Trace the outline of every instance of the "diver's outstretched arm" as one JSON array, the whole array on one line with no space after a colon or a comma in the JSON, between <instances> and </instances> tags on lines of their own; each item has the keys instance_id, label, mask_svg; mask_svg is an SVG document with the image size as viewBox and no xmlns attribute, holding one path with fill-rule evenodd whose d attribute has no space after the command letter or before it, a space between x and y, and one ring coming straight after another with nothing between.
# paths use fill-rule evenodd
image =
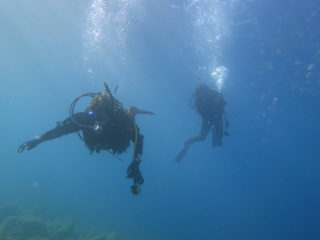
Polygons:
<instances>
[{"instance_id":1,"label":"diver's outstretched arm","mask_svg":"<svg viewBox=\"0 0 320 240\"><path fill-rule=\"evenodd\" d=\"M57 126L51 130L50 130L43 134L44 135L34 137L33 139L25 142L21 144L17 151L20 153L24 151L24 149L30 150L35 147L42 142L61 137L61 136L72 133L76 132L82 129L79 125L74 122L71 118L67 118L62 122L57 122ZM90 117L87 113L81 112L82 113L77 113L73 115L73 119L83 124L88 124L89 120L90 122Z\"/></svg>"},{"instance_id":2,"label":"diver's outstretched arm","mask_svg":"<svg viewBox=\"0 0 320 240\"><path fill-rule=\"evenodd\" d=\"M207 136L212 125L212 124L207 121L208 120L203 119L201 127L201 131L199 135L192 137L190 137L185 141L183 146L176 157L174 161L177 162L178 162L182 161L188 150L191 144L192 144L198 141L202 141L206 139Z\"/></svg>"}]
</instances>

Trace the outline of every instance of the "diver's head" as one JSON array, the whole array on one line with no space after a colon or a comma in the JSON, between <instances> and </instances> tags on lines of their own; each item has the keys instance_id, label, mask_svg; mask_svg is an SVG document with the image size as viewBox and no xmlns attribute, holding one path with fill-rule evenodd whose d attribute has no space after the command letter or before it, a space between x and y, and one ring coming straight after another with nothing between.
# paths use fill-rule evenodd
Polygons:
<instances>
[{"instance_id":1,"label":"diver's head","mask_svg":"<svg viewBox=\"0 0 320 240\"><path fill-rule=\"evenodd\" d=\"M90 104L88 108L93 112L111 112L112 110L112 96L109 96L111 95L105 92L102 94L98 94L92 99Z\"/></svg>"},{"instance_id":2,"label":"diver's head","mask_svg":"<svg viewBox=\"0 0 320 240\"><path fill-rule=\"evenodd\" d=\"M194 93L196 95L201 94L208 91L209 90L211 90L220 94L221 94L221 90L219 89L215 86L210 86L207 84L201 83L197 85L195 90Z\"/></svg>"},{"instance_id":3,"label":"diver's head","mask_svg":"<svg viewBox=\"0 0 320 240\"><path fill-rule=\"evenodd\" d=\"M207 84L201 83L196 86L196 90L200 90L209 88Z\"/></svg>"},{"instance_id":4,"label":"diver's head","mask_svg":"<svg viewBox=\"0 0 320 240\"><path fill-rule=\"evenodd\" d=\"M197 96L201 94L205 91L209 89L208 85L204 84L205 83L201 83L197 85L194 92L194 96Z\"/></svg>"}]
</instances>

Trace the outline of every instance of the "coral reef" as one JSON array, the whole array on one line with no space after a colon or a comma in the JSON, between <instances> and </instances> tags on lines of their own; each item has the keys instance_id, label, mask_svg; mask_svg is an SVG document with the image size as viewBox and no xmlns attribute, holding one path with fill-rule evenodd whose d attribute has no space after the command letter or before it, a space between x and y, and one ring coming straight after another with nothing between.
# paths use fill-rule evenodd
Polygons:
<instances>
[{"instance_id":1,"label":"coral reef","mask_svg":"<svg viewBox=\"0 0 320 240\"><path fill-rule=\"evenodd\" d=\"M108 233L107 240L120 240L120 235L118 233L114 232L113 232L109 234Z\"/></svg>"},{"instance_id":2,"label":"coral reef","mask_svg":"<svg viewBox=\"0 0 320 240\"><path fill-rule=\"evenodd\" d=\"M13 216L7 218L2 222L0 232L0 236L5 239L8 238L12 237L16 239L20 239L34 237L43 237L47 236L47 231L45 223L42 222L38 219L32 216L23 216L17 217Z\"/></svg>"},{"instance_id":3,"label":"coral reef","mask_svg":"<svg viewBox=\"0 0 320 240\"><path fill-rule=\"evenodd\" d=\"M20 210L16 205L8 203L5 203L0 205L0 222L6 218L11 216L15 216L20 215Z\"/></svg>"},{"instance_id":4,"label":"coral reef","mask_svg":"<svg viewBox=\"0 0 320 240\"><path fill-rule=\"evenodd\" d=\"M97 235L93 236L87 239L90 240L110 240L105 237L106 236L100 235Z\"/></svg>"},{"instance_id":5,"label":"coral reef","mask_svg":"<svg viewBox=\"0 0 320 240\"><path fill-rule=\"evenodd\" d=\"M53 217L46 208L42 208L33 206L23 207L19 207L13 204L0 204L0 240L120 240L119 234L114 232L108 234L104 233L94 233L87 231L71 223Z\"/></svg>"}]
</instances>

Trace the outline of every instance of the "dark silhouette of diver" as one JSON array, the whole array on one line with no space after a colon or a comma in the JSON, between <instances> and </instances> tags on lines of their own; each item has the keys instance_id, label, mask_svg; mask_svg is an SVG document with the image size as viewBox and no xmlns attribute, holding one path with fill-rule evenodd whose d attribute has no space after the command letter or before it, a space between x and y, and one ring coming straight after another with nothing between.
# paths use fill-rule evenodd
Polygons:
<instances>
[{"instance_id":1,"label":"dark silhouette of diver","mask_svg":"<svg viewBox=\"0 0 320 240\"><path fill-rule=\"evenodd\" d=\"M134 183L131 187L132 193L136 195L140 193L140 185L143 185L144 180L139 169L139 166L142 160L143 142L143 135L140 134L139 129L135 121L135 114L154 114L153 112L142 110L136 107L131 107L125 110L122 105L111 93L105 82L105 88L103 93L87 93L80 96L75 99L70 106L70 116L62 122L58 122L56 127L40 136L36 136L32 140L24 142L18 149L19 154L25 149L30 150L42 142L61 137L64 135L76 132L91 152L100 152L100 150L106 150L114 154L119 154L125 151L130 145L130 141L134 142L133 154L133 158L127 170L127 178L132 178ZM92 99L89 105L84 112L73 113L78 100L83 97L91 97ZM82 136L78 133L82 130Z\"/></svg>"},{"instance_id":2,"label":"dark silhouette of diver","mask_svg":"<svg viewBox=\"0 0 320 240\"><path fill-rule=\"evenodd\" d=\"M184 157L189 149L190 145L196 142L205 140L211 128L212 134L212 147L218 147L222 146L222 139L223 135L229 135L227 131L223 132L223 125L225 124L226 130L229 126L228 121L224 114L224 108L226 103L221 92L217 90L213 89L208 86L204 84L199 84L196 88L191 97L191 103L194 109L200 114L202 118L202 122L200 134L196 136L190 137L185 141L182 148L174 160L179 163Z\"/></svg>"}]
</instances>

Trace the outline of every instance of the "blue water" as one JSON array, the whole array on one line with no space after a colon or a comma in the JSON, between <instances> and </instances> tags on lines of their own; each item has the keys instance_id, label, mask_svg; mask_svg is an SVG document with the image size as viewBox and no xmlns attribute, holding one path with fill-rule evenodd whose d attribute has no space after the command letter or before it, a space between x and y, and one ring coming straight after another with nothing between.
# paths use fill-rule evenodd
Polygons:
<instances>
[{"instance_id":1,"label":"blue water","mask_svg":"<svg viewBox=\"0 0 320 240\"><path fill-rule=\"evenodd\" d=\"M141 0L60 0L50 1L0 0L0 70L1 74L0 103L1 114L0 201L18 204L37 204L46 206L55 214L78 224L102 231L119 233L122 239L134 240L141 239L163 240L180 239L320 239L319 221L320 213L319 137L320 97L320 6L317 0L260 0L224 0L163 0L159 1ZM122 162L105 152L91 155L75 134L41 144L31 151L17 154L16 150L21 143L54 127L56 122L67 118L70 102L82 93L102 91L104 80L113 89L119 85L117 96L126 108L133 105L156 112L155 116L137 116L137 122L145 139L141 170L145 179L140 196L133 196L130 192L131 181L125 178L126 169L131 159L132 147L120 156ZM227 102L226 110L230 123L231 136L223 138L224 146L215 150L211 146L211 138L193 145L184 160L178 164L172 161L186 138L199 132L201 119L187 104L196 83L213 81L211 73L220 65L229 69L221 87ZM81 111L87 102L83 99L76 110Z\"/></svg>"}]
</instances>

